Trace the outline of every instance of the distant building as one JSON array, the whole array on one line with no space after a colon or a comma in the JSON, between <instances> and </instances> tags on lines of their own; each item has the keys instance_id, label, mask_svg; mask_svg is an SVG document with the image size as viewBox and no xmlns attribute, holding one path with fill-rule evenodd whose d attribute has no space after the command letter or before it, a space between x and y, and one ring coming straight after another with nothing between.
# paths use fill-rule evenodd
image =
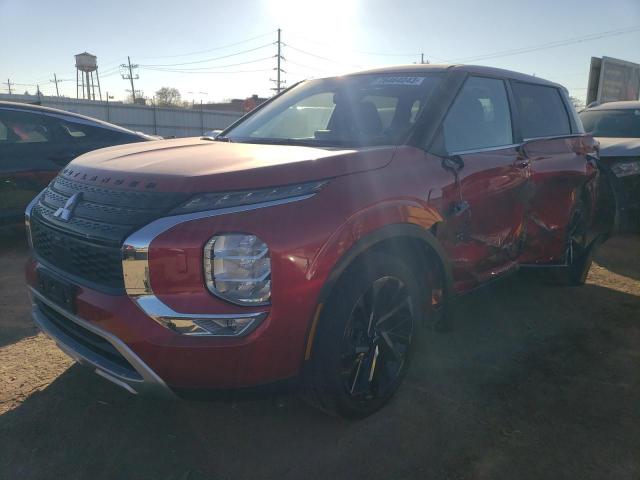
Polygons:
<instances>
[{"instance_id":1,"label":"distant building","mask_svg":"<svg viewBox=\"0 0 640 480\"><path fill-rule=\"evenodd\" d=\"M233 99L229 102L219 103L210 103L202 104L202 109L208 110L225 111L240 113L246 113L263 103L269 99L260 97L255 94L245 99ZM194 108L199 108L199 105L194 105Z\"/></svg>"}]
</instances>

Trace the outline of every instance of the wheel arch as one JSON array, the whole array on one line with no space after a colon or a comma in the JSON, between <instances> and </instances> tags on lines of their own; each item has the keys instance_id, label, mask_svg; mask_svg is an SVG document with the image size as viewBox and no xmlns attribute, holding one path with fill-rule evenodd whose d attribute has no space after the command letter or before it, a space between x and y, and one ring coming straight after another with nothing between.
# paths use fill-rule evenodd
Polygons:
<instances>
[{"instance_id":1,"label":"wheel arch","mask_svg":"<svg viewBox=\"0 0 640 480\"><path fill-rule=\"evenodd\" d=\"M424 264L423 260L433 259L438 262L438 266L441 270L444 287L444 300L448 301L453 294L453 280L451 266L441 245L435 236L435 232L440 222L437 222L427 229L415 224L407 223L399 223L386 225L366 234L360 238L338 259L321 288L307 336L304 360L310 360L314 341L322 309L342 275L352 266L363 258L369 253L383 251L394 255L402 251L401 255L416 254L420 256L421 262L410 262L409 266L414 272L419 273Z\"/></svg>"}]
</instances>

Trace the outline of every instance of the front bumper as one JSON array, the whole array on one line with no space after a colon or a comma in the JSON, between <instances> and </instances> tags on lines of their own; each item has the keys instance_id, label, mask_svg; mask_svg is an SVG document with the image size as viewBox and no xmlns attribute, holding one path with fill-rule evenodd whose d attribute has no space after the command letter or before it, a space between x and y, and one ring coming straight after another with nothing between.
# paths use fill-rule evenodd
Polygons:
<instances>
[{"instance_id":1,"label":"front bumper","mask_svg":"<svg viewBox=\"0 0 640 480\"><path fill-rule=\"evenodd\" d=\"M141 393L167 397L172 397L173 393L159 376L137 355L125 344L115 336L66 311L50 301L33 288L28 287L32 300L32 318L36 325L49 337L57 343L58 347L77 362L93 368L95 373L123 388L133 394ZM80 340L84 337L85 341Z\"/></svg>"},{"instance_id":2,"label":"front bumper","mask_svg":"<svg viewBox=\"0 0 640 480\"><path fill-rule=\"evenodd\" d=\"M99 374L122 383L137 392L146 388L140 388L142 373L152 372L151 380L158 379L171 390L233 390L258 387L295 378L303 367L309 324L326 271L310 280L307 274L318 247L315 235L311 235L307 226L305 236L289 232L284 226L299 225L295 220L300 211L292 201L266 210L268 216L256 206L241 212L219 212L157 219L125 239L121 257L125 291L100 288L94 281L85 281L85 272L70 271L66 265L54 265L51 258L41 256L35 247L33 259L26 266L27 283L31 286L35 303L34 320L71 356L94 367ZM210 295L202 278L202 246L216 231L257 232L272 246L273 283L281 286L273 291L270 308L236 306ZM37 296L40 286L40 269L74 288L74 309L63 308L57 314L75 319L97 329L94 333L119 351L124 347L136 357L125 374L84 349L86 342L75 339L59 329ZM168 327L181 321L231 317L257 317L256 327L243 336L234 337L180 334ZM78 259L94 270L102 268L79 254ZM330 230L321 224L314 224L315 229L322 231ZM63 249L61 254L77 254ZM26 215L29 225L31 208ZM291 238L300 239L292 245Z\"/></svg>"},{"instance_id":3,"label":"front bumper","mask_svg":"<svg viewBox=\"0 0 640 480\"><path fill-rule=\"evenodd\" d=\"M64 275L33 259L26 266L27 281L33 304L33 321L70 356L82 363L90 365L97 373L133 393L149 393L165 390L170 392L186 389L201 390L232 390L257 387L297 377L302 359L303 331L296 331L297 338L284 336L274 325L274 316L270 315L250 334L240 338L181 335L163 326L148 315L130 297L109 295L78 284L73 313L43 297L39 290L38 271L44 269L59 276ZM104 348L94 349L94 340L98 340L120 356L114 363L114 355ZM80 337L69 327L83 328Z\"/></svg>"}]
</instances>

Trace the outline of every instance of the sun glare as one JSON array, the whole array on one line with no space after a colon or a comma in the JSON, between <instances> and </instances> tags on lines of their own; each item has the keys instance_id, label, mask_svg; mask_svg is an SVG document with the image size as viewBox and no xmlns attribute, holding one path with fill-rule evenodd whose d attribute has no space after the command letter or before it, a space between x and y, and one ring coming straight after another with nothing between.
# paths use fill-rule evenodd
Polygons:
<instances>
[{"instance_id":1,"label":"sun glare","mask_svg":"<svg viewBox=\"0 0 640 480\"><path fill-rule=\"evenodd\" d=\"M282 29L282 39L285 44L303 49L312 50L331 57L334 63L328 64L318 58L316 64L334 73L340 73L352 70L358 67L352 64L352 51L359 30L357 18L360 2L353 0L326 0L321 3L305 0L268 0L265 6L273 26Z\"/></svg>"}]
</instances>

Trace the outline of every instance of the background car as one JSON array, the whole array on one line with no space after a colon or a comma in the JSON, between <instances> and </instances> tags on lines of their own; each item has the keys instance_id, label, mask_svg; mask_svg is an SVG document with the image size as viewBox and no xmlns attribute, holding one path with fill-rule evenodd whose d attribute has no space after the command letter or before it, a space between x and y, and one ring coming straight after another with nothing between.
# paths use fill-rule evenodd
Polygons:
<instances>
[{"instance_id":1,"label":"background car","mask_svg":"<svg viewBox=\"0 0 640 480\"><path fill-rule=\"evenodd\" d=\"M617 205L617 222L620 230L640 230L640 101L610 102L591 106L579 113L585 129L600 141L600 158L604 169L608 171L611 181Z\"/></svg>"},{"instance_id":2,"label":"background car","mask_svg":"<svg viewBox=\"0 0 640 480\"><path fill-rule=\"evenodd\" d=\"M45 187L58 171L74 158L89 151L113 145L153 140L153 137L88 117L60 110L11 102L0 102L0 227L22 223L24 210L32 198Z\"/></svg>"},{"instance_id":3,"label":"background car","mask_svg":"<svg viewBox=\"0 0 640 480\"><path fill-rule=\"evenodd\" d=\"M210 138L215 138L223 131L219 129L213 129L215 130L210 130L204 133L203 136L212 137Z\"/></svg>"}]
</instances>

